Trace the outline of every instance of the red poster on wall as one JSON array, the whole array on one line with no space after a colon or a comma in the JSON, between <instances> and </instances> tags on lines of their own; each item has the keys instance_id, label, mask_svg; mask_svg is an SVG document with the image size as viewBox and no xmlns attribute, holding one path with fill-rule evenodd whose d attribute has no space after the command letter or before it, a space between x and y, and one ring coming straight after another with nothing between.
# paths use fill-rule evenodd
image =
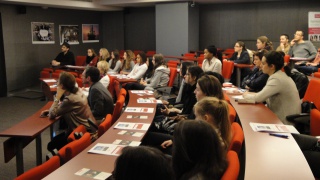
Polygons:
<instances>
[{"instance_id":1,"label":"red poster on wall","mask_svg":"<svg viewBox=\"0 0 320 180\"><path fill-rule=\"evenodd\" d=\"M308 35L309 40L314 42L319 41L320 41L320 12L309 12L308 17L309 21L308 19L308 31L309 37Z\"/></svg>"}]
</instances>

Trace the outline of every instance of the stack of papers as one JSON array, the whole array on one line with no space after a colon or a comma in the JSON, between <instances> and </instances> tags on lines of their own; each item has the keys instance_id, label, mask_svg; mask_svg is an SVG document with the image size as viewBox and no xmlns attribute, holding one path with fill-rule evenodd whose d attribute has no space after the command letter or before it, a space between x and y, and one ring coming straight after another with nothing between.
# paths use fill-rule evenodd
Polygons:
<instances>
[{"instance_id":1,"label":"stack of papers","mask_svg":"<svg viewBox=\"0 0 320 180\"><path fill-rule=\"evenodd\" d=\"M144 131L148 130L148 129L150 126L150 124L146 123L137 123L123 122L119 122L113 127L116 129L131 130L146 130Z\"/></svg>"}]
</instances>

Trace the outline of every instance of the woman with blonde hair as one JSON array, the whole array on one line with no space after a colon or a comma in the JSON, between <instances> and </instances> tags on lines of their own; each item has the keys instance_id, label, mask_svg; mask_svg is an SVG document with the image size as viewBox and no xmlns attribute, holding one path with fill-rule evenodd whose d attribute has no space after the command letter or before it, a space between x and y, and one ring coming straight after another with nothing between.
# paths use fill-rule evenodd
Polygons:
<instances>
[{"instance_id":1,"label":"woman with blonde hair","mask_svg":"<svg viewBox=\"0 0 320 180\"><path fill-rule=\"evenodd\" d=\"M109 51L105 48L101 48L99 52L99 57L98 61L109 61L110 60L110 56Z\"/></svg>"},{"instance_id":2,"label":"woman with blonde hair","mask_svg":"<svg viewBox=\"0 0 320 180\"><path fill-rule=\"evenodd\" d=\"M101 78L100 81L103 85L104 87L108 88L110 81L110 79L108 75L107 74L107 73L109 69L109 65L107 61L99 61L97 64L97 68L99 69Z\"/></svg>"},{"instance_id":3,"label":"woman with blonde hair","mask_svg":"<svg viewBox=\"0 0 320 180\"><path fill-rule=\"evenodd\" d=\"M135 57L134 53L130 50L126 50L124 53L123 58L124 59L121 65L121 69L120 74L129 74L132 70L135 65L134 61Z\"/></svg>"}]
</instances>

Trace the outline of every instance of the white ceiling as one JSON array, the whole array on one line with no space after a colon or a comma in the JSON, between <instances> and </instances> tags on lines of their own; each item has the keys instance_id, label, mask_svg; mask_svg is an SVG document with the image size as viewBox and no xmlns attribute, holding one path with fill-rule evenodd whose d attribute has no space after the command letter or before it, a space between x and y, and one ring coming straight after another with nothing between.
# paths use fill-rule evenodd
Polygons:
<instances>
[{"instance_id":1,"label":"white ceiling","mask_svg":"<svg viewBox=\"0 0 320 180\"><path fill-rule=\"evenodd\" d=\"M122 10L126 7L138 7L153 6L157 3L181 2L195 2L196 4L227 3L255 2L270 1L285 1L283 0L188 0L190 1L184 0L0 0L0 3L14 4L25 5L36 6L40 6L46 8L55 7L55 8L78 9L86 10L103 11L117 11Z\"/></svg>"}]
</instances>

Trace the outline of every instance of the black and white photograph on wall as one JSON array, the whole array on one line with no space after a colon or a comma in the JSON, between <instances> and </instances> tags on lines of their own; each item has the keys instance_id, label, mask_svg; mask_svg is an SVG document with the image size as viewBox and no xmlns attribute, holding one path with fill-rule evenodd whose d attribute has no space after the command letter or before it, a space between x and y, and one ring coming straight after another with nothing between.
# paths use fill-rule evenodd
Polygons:
<instances>
[{"instance_id":1,"label":"black and white photograph on wall","mask_svg":"<svg viewBox=\"0 0 320 180\"><path fill-rule=\"evenodd\" d=\"M48 22L31 22L32 41L32 44L53 44L55 43L54 36L54 23Z\"/></svg>"},{"instance_id":2,"label":"black and white photograph on wall","mask_svg":"<svg viewBox=\"0 0 320 180\"><path fill-rule=\"evenodd\" d=\"M70 44L79 44L79 29L78 25L59 25L59 33L60 45L61 45L65 42L66 42Z\"/></svg>"},{"instance_id":3,"label":"black and white photograph on wall","mask_svg":"<svg viewBox=\"0 0 320 180\"><path fill-rule=\"evenodd\" d=\"M82 24L82 39L83 43L90 43L99 42L99 25L97 24Z\"/></svg>"}]
</instances>

